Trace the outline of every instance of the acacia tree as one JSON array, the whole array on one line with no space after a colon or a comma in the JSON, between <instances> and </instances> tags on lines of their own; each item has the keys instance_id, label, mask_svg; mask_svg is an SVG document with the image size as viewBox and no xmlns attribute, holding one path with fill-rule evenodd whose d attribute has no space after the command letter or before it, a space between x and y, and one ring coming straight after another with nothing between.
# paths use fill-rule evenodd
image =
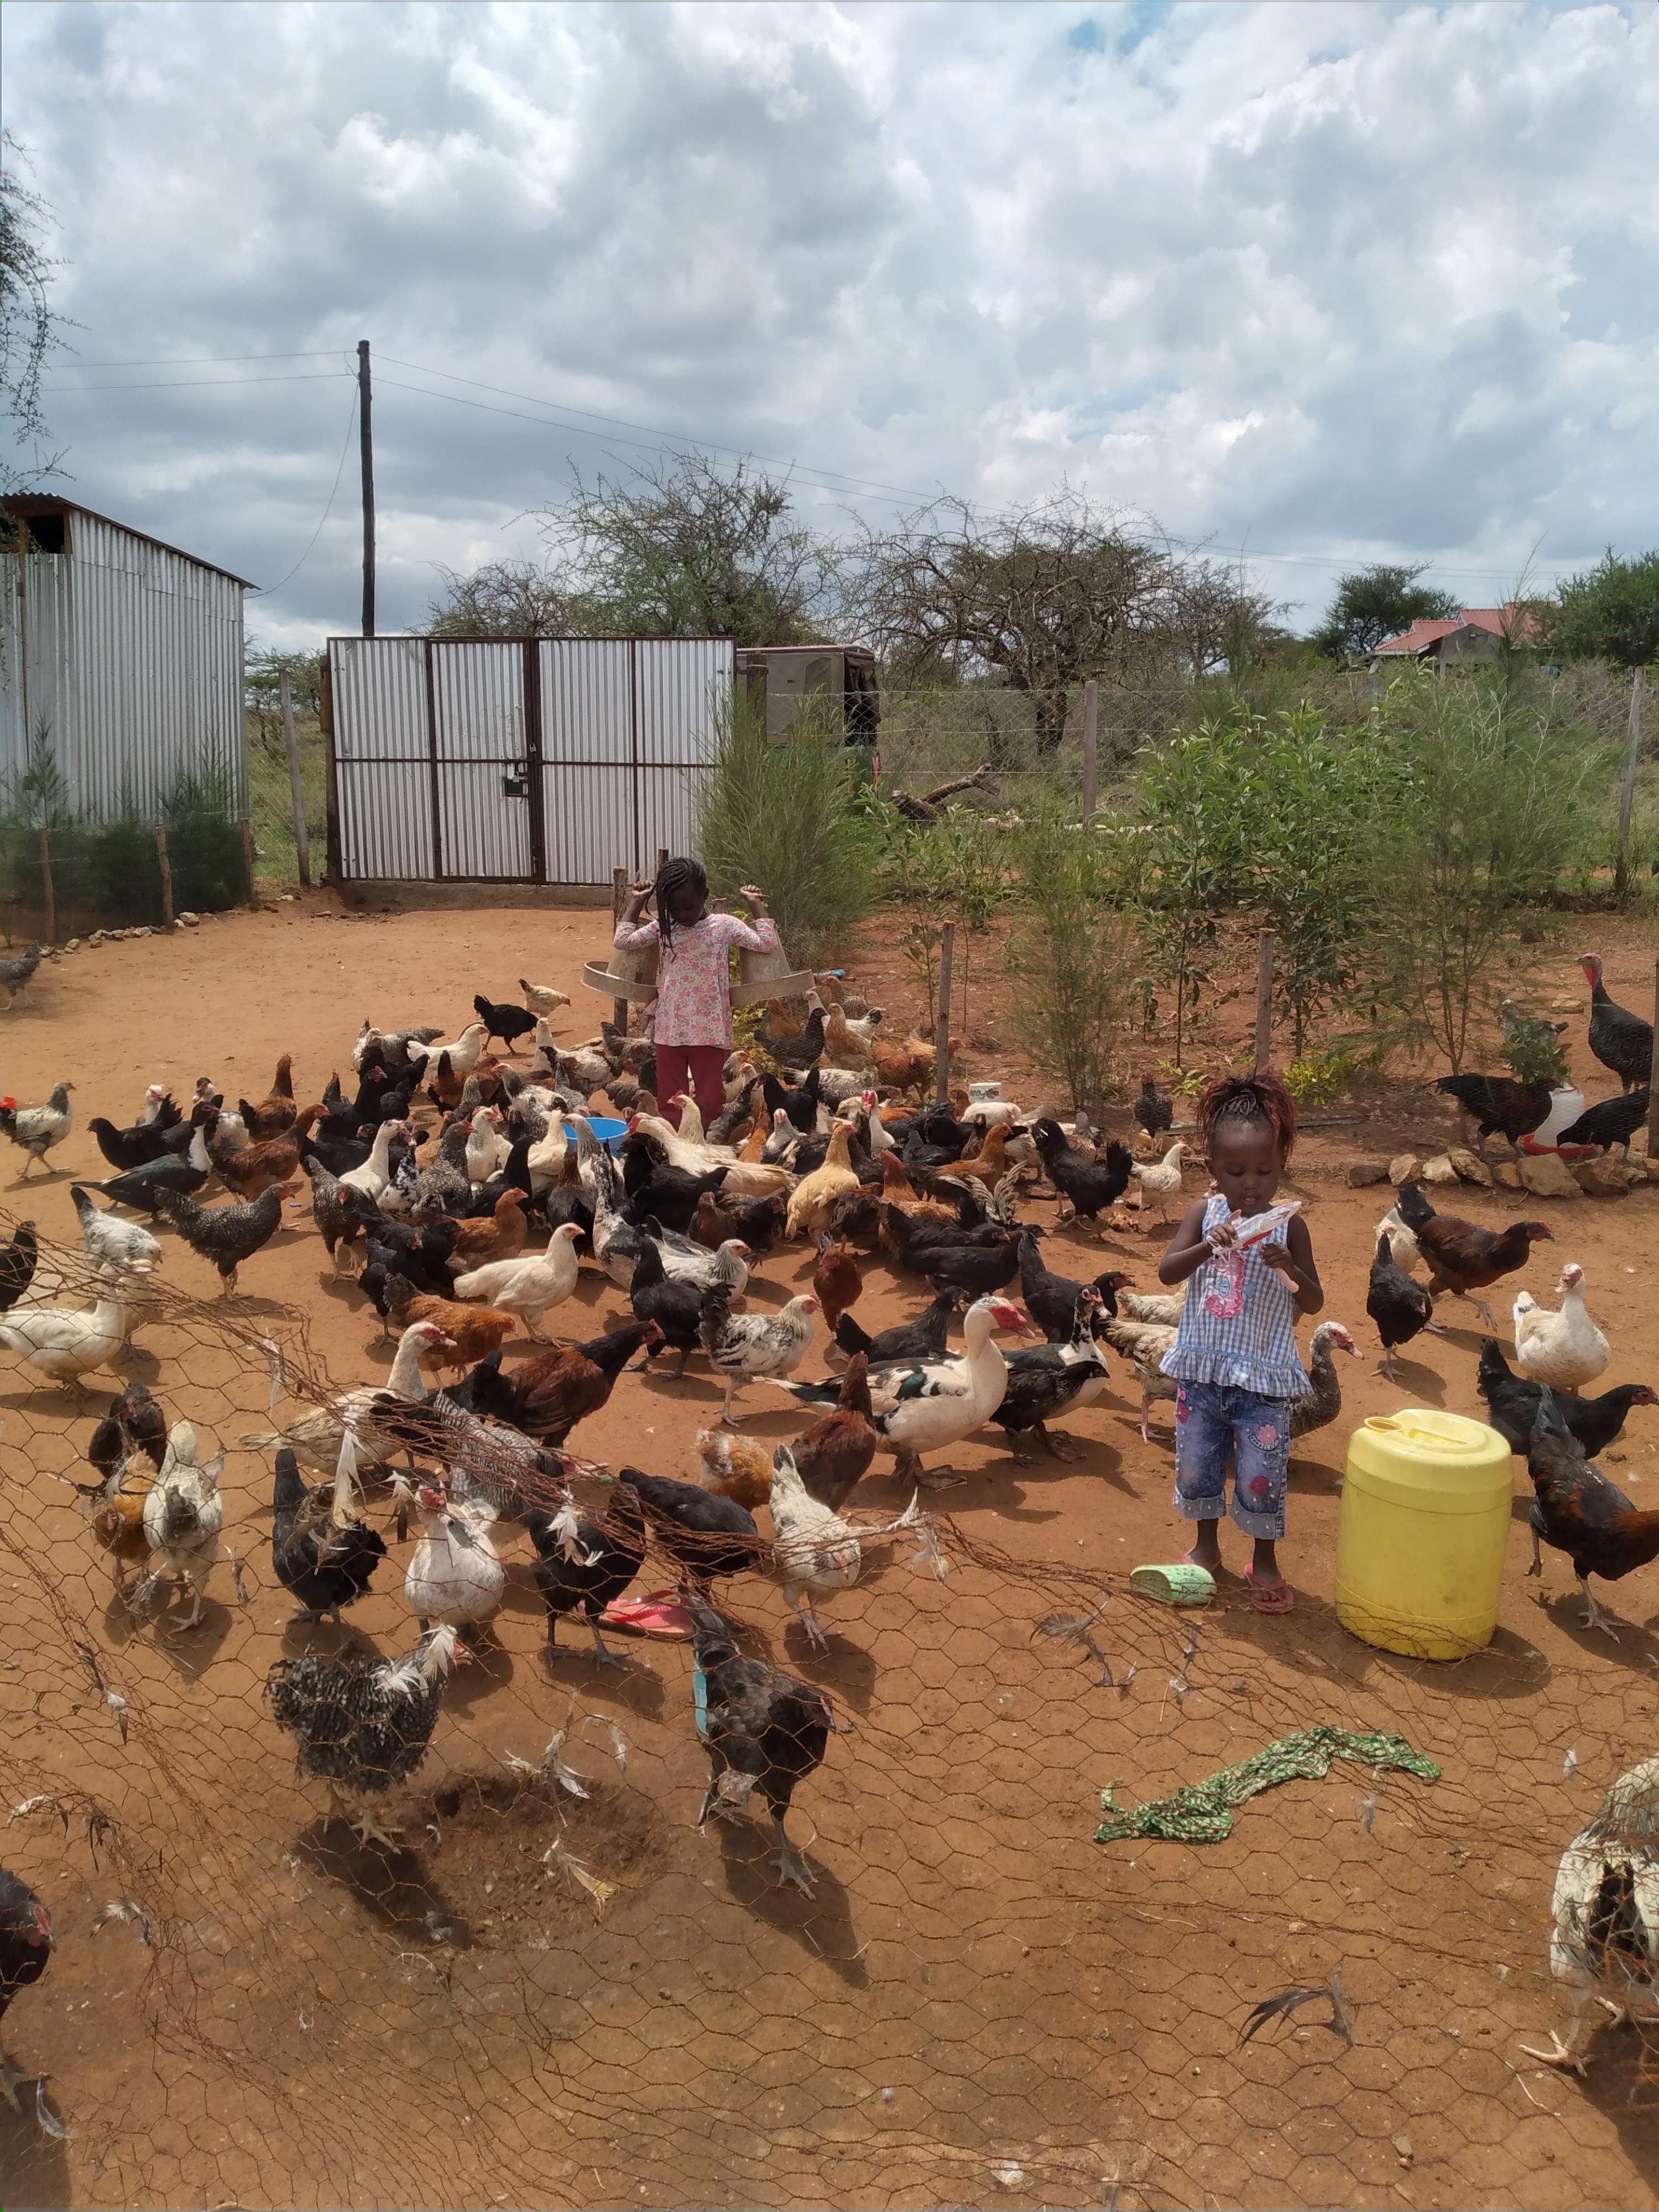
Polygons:
<instances>
[{"instance_id":1,"label":"acacia tree","mask_svg":"<svg viewBox=\"0 0 1659 2212\"><path fill-rule=\"evenodd\" d=\"M23 468L0 458L0 493L19 494L43 477L58 473L58 456L39 459L39 445L49 434L41 404L42 377L50 355L60 343L59 324L50 306L49 291L58 263L46 252L43 241L52 216L46 201L23 185L16 170L24 151L9 131L0 137L0 400L12 445L35 448L37 457L32 467Z\"/></svg>"},{"instance_id":2,"label":"acacia tree","mask_svg":"<svg viewBox=\"0 0 1659 2212\"><path fill-rule=\"evenodd\" d=\"M1459 613L1458 603L1448 595L1417 581L1425 572L1425 563L1413 567L1375 564L1339 578L1336 594L1313 641L1322 653L1338 659L1366 657L1388 639L1403 633L1414 620L1449 618Z\"/></svg>"},{"instance_id":3,"label":"acacia tree","mask_svg":"<svg viewBox=\"0 0 1659 2212\"><path fill-rule=\"evenodd\" d=\"M1622 778L1615 872L1615 898L1622 907L1626 896L1632 805L1641 735L1642 707L1646 670L1659 654L1659 549L1631 560L1619 560L1609 547L1600 563L1559 585L1557 605L1535 608L1540 642L1547 654L1559 660L1592 658L1629 669L1632 679L1628 738Z\"/></svg>"},{"instance_id":4,"label":"acacia tree","mask_svg":"<svg viewBox=\"0 0 1659 2212\"><path fill-rule=\"evenodd\" d=\"M868 532L860 550L855 604L890 665L908 673L999 674L1010 687L1031 696L1039 750L1056 750L1063 734L1068 685L1161 653L1160 629L1175 565L1163 550L1068 489L1017 511L987 516L962 499L944 499L909 516L890 533Z\"/></svg>"},{"instance_id":5,"label":"acacia tree","mask_svg":"<svg viewBox=\"0 0 1659 2212\"><path fill-rule=\"evenodd\" d=\"M428 629L431 635L447 638L488 638L584 635L596 628L588 602L566 588L562 580L533 561L503 559L484 564L467 575L441 567L446 597L430 603Z\"/></svg>"}]
</instances>

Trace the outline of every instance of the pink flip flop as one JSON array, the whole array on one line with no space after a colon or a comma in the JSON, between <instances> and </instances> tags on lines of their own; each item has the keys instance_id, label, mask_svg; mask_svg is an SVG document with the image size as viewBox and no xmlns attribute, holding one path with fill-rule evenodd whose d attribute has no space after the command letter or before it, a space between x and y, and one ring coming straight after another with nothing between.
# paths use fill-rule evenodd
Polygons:
<instances>
[{"instance_id":1,"label":"pink flip flop","mask_svg":"<svg viewBox=\"0 0 1659 2212\"><path fill-rule=\"evenodd\" d=\"M635 1598L624 1597L614 1601L600 1615L601 1626L660 1638L687 1640L692 1636L692 1623L688 1609L679 1601L677 1593L670 1589Z\"/></svg>"},{"instance_id":2,"label":"pink flip flop","mask_svg":"<svg viewBox=\"0 0 1659 2212\"><path fill-rule=\"evenodd\" d=\"M1254 1609L1265 1613L1282 1614L1291 1613L1294 1607L1294 1594L1290 1585L1281 1578L1272 1583L1259 1579L1253 1570L1246 1569L1243 1578L1249 1590Z\"/></svg>"}]
</instances>

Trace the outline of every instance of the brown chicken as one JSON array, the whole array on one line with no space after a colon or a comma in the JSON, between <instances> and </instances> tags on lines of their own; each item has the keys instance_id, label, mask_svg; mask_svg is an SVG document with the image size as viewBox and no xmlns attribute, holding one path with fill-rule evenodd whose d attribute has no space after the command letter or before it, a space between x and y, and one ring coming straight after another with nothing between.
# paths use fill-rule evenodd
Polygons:
<instances>
[{"instance_id":1,"label":"brown chicken","mask_svg":"<svg viewBox=\"0 0 1659 2212\"><path fill-rule=\"evenodd\" d=\"M289 1181L299 1174L301 1143L324 1112L319 1103L307 1106L285 1134L253 1143L235 1152L215 1144L218 1119L216 1115L206 1123L208 1148L222 1181L234 1195L246 1201L258 1198L271 1185Z\"/></svg>"},{"instance_id":2,"label":"brown chicken","mask_svg":"<svg viewBox=\"0 0 1659 2212\"><path fill-rule=\"evenodd\" d=\"M843 1374L838 1407L811 1424L795 1442L792 1448L796 1467L809 1495L835 1512L839 1509L872 1464L879 1439L872 1424L867 1357L862 1352L854 1355Z\"/></svg>"},{"instance_id":3,"label":"brown chicken","mask_svg":"<svg viewBox=\"0 0 1659 2212\"><path fill-rule=\"evenodd\" d=\"M1638 1510L1587 1457L1583 1445L1570 1431L1553 1390L1544 1385L1528 1444L1528 1469L1535 1492L1529 1516L1533 1535L1533 1560L1528 1573L1542 1575L1540 1540L1568 1554L1587 1606L1583 1623L1617 1636L1588 1587L1589 1575L1615 1581L1659 1557L1659 1510Z\"/></svg>"},{"instance_id":4,"label":"brown chicken","mask_svg":"<svg viewBox=\"0 0 1659 2212\"><path fill-rule=\"evenodd\" d=\"M749 1163L760 1163L765 1144L772 1133L770 1120L757 1116L751 1132L738 1152L738 1159Z\"/></svg>"},{"instance_id":5,"label":"brown chicken","mask_svg":"<svg viewBox=\"0 0 1659 2212\"><path fill-rule=\"evenodd\" d=\"M752 1513L761 1505L769 1505L773 1470L773 1446L723 1430L703 1430L697 1431L695 1442L700 1464L696 1480L703 1487L737 1502Z\"/></svg>"},{"instance_id":6,"label":"brown chicken","mask_svg":"<svg viewBox=\"0 0 1659 2212\"><path fill-rule=\"evenodd\" d=\"M858 1069L870 1062L871 1047L848 1027L844 1012L839 1005L832 1004L827 1008L824 1034L826 1055L835 1066Z\"/></svg>"},{"instance_id":7,"label":"brown chicken","mask_svg":"<svg viewBox=\"0 0 1659 2212\"><path fill-rule=\"evenodd\" d=\"M788 1011L784 1002L775 998L766 1001L766 1019L764 1027L772 1037L780 1041L802 1035L805 1027L805 1019L796 1019Z\"/></svg>"},{"instance_id":8,"label":"brown chicken","mask_svg":"<svg viewBox=\"0 0 1659 2212\"><path fill-rule=\"evenodd\" d=\"M900 1045L887 1046L878 1036L872 1039L866 1055L882 1083L902 1093L912 1089L923 1092L933 1077L936 1057L935 1047L913 1036Z\"/></svg>"},{"instance_id":9,"label":"brown chicken","mask_svg":"<svg viewBox=\"0 0 1659 2212\"><path fill-rule=\"evenodd\" d=\"M938 1200L924 1198L916 1189L895 1151L890 1149L882 1152L882 1201L896 1206L913 1218L955 1223L958 1218L956 1208Z\"/></svg>"},{"instance_id":10,"label":"brown chicken","mask_svg":"<svg viewBox=\"0 0 1659 2212\"><path fill-rule=\"evenodd\" d=\"M713 1191L703 1191L699 1196L686 1232L691 1239L709 1250L716 1252L732 1232L728 1228L716 1196Z\"/></svg>"},{"instance_id":11,"label":"brown chicken","mask_svg":"<svg viewBox=\"0 0 1659 2212\"><path fill-rule=\"evenodd\" d=\"M298 1110L292 1085L291 1056L285 1053L278 1061L271 1090L262 1102L250 1110L243 1102L242 1115L251 1141L282 1136L294 1126Z\"/></svg>"},{"instance_id":12,"label":"brown chicken","mask_svg":"<svg viewBox=\"0 0 1659 2212\"><path fill-rule=\"evenodd\" d=\"M497 1201L492 1216L465 1219L456 1224L448 1269L452 1274L461 1274L491 1263L519 1256L527 1238L525 1194L508 1190Z\"/></svg>"},{"instance_id":13,"label":"brown chicken","mask_svg":"<svg viewBox=\"0 0 1659 2212\"><path fill-rule=\"evenodd\" d=\"M460 1370L498 1351L518 1326L513 1317L489 1309L446 1299L416 1290L403 1275L392 1273L386 1278L387 1326L399 1333L422 1321L434 1323L445 1332L445 1339L422 1351L421 1364L430 1373Z\"/></svg>"},{"instance_id":14,"label":"brown chicken","mask_svg":"<svg viewBox=\"0 0 1659 2212\"><path fill-rule=\"evenodd\" d=\"M428 1090L447 1112L453 1112L460 1105L469 1079L455 1072L447 1052L440 1055L437 1066L428 1075ZM500 1075L503 1062L487 1054L482 1055L471 1073L478 1085L478 1103L500 1103Z\"/></svg>"},{"instance_id":15,"label":"brown chicken","mask_svg":"<svg viewBox=\"0 0 1659 2212\"><path fill-rule=\"evenodd\" d=\"M1007 1127L999 1122L988 1128L980 1151L970 1158L963 1158L952 1172L973 1176L992 1190L1017 1166L1006 1155Z\"/></svg>"},{"instance_id":16,"label":"brown chicken","mask_svg":"<svg viewBox=\"0 0 1659 2212\"><path fill-rule=\"evenodd\" d=\"M1497 1334L1490 1305L1475 1293L1524 1265L1533 1242L1553 1240L1551 1230L1540 1221L1516 1221L1498 1233L1455 1217L1437 1215L1418 1185L1402 1186L1396 1207L1401 1219L1416 1237L1419 1251L1431 1270L1428 1288L1431 1297L1449 1291L1471 1299L1489 1329Z\"/></svg>"},{"instance_id":17,"label":"brown chicken","mask_svg":"<svg viewBox=\"0 0 1659 2212\"><path fill-rule=\"evenodd\" d=\"M501 1375L498 1360L487 1360L463 1387L473 1411L506 1422L546 1447L560 1448L576 1423L604 1408L621 1373L636 1352L661 1341L663 1333L656 1322L633 1322L582 1345L551 1347L528 1359L508 1376Z\"/></svg>"},{"instance_id":18,"label":"brown chicken","mask_svg":"<svg viewBox=\"0 0 1659 2212\"><path fill-rule=\"evenodd\" d=\"M826 1327L831 1334L842 1314L858 1301L864 1285L857 1261L847 1241L826 1234L818 1238L818 1261L812 1278L813 1293L819 1300Z\"/></svg>"}]
</instances>

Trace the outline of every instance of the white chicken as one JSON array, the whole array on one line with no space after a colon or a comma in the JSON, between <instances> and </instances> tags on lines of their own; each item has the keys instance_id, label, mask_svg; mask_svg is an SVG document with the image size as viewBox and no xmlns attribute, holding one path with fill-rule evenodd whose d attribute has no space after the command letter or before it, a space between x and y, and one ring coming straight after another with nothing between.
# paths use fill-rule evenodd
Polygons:
<instances>
[{"instance_id":1,"label":"white chicken","mask_svg":"<svg viewBox=\"0 0 1659 2212\"><path fill-rule=\"evenodd\" d=\"M72 1127L73 1113L68 1094L76 1086L66 1079L56 1084L46 1103L31 1107L19 1107L12 1097L0 1098L0 1132L28 1154L20 1181L27 1181L35 1161L45 1162L46 1153L67 1138Z\"/></svg>"},{"instance_id":2,"label":"white chicken","mask_svg":"<svg viewBox=\"0 0 1659 2212\"><path fill-rule=\"evenodd\" d=\"M811 1645L827 1650L829 1639L816 1614L815 1600L856 1584L861 1570L862 1554L857 1537L846 1522L807 1492L788 1446L780 1443L773 1453L769 1505L775 1534L768 1571L781 1583L785 1600L798 1614Z\"/></svg>"},{"instance_id":3,"label":"white chicken","mask_svg":"<svg viewBox=\"0 0 1659 2212\"><path fill-rule=\"evenodd\" d=\"M469 1180L475 1187L488 1182L503 1164L511 1149L500 1133L501 1113L495 1107L485 1105L477 1109L471 1117L465 1151L465 1166Z\"/></svg>"},{"instance_id":4,"label":"white chicken","mask_svg":"<svg viewBox=\"0 0 1659 2212\"><path fill-rule=\"evenodd\" d=\"M82 1377L117 1359L127 1340L131 1324L128 1307L118 1297L104 1292L91 1313L51 1306L15 1309L0 1322L0 1345L21 1355L38 1374L78 1390Z\"/></svg>"},{"instance_id":5,"label":"white chicken","mask_svg":"<svg viewBox=\"0 0 1659 2212\"><path fill-rule=\"evenodd\" d=\"M349 1432L354 1439L357 1463L385 1465L403 1454L403 1440L374 1425L376 1405L384 1401L419 1405L429 1396L420 1370L423 1356L453 1347L453 1340L434 1322L422 1321L406 1328L400 1337L390 1374L384 1385L356 1388L323 1404L309 1407L282 1430L252 1432L237 1439L246 1449L275 1450L288 1445L302 1463L327 1476L335 1475L340 1464L343 1441Z\"/></svg>"},{"instance_id":6,"label":"white chicken","mask_svg":"<svg viewBox=\"0 0 1659 2212\"><path fill-rule=\"evenodd\" d=\"M1412 1274L1423 1265L1422 1255L1414 1234L1401 1220L1396 1209L1391 1209L1377 1222L1372 1237L1387 1236L1393 1261L1405 1273Z\"/></svg>"},{"instance_id":7,"label":"white chicken","mask_svg":"<svg viewBox=\"0 0 1659 2212\"><path fill-rule=\"evenodd\" d=\"M483 1054L488 1034L483 1022L476 1020L467 1024L454 1040L432 1039L418 1043L411 1039L406 1048L410 1063L436 1073L441 1060L447 1054L453 1073L461 1079L473 1072Z\"/></svg>"},{"instance_id":8,"label":"white chicken","mask_svg":"<svg viewBox=\"0 0 1659 2212\"><path fill-rule=\"evenodd\" d=\"M456 1278L453 1287L457 1298L481 1302L520 1318L531 1337L541 1337L539 1324L547 1310L570 1297L576 1286L580 1267L574 1246L583 1232L580 1224L569 1221L555 1229L545 1253L491 1262Z\"/></svg>"},{"instance_id":9,"label":"white chicken","mask_svg":"<svg viewBox=\"0 0 1659 2212\"><path fill-rule=\"evenodd\" d=\"M135 1613L149 1600L159 1581L169 1576L191 1589L192 1602L190 1616L170 1633L184 1635L199 1622L203 1606L202 1589L213 1565L223 1556L236 1568L234 1555L220 1543L224 1504L216 1486L225 1457L222 1449L204 1467L201 1463L194 1430L182 1420L171 1428L161 1467L144 1501L142 1528L150 1548L147 1572L135 1586L130 1602Z\"/></svg>"},{"instance_id":10,"label":"white chicken","mask_svg":"<svg viewBox=\"0 0 1659 2212\"><path fill-rule=\"evenodd\" d=\"M793 1297L775 1316L748 1316L734 1318L730 1314L731 1291L725 1284L714 1284L702 1292L698 1324L699 1339L713 1365L726 1376L726 1395L721 1419L732 1425L738 1419L731 1410L735 1392L743 1382L757 1377L775 1378L789 1375L798 1366L812 1338L812 1316L818 1310L818 1299L810 1295Z\"/></svg>"},{"instance_id":11,"label":"white chicken","mask_svg":"<svg viewBox=\"0 0 1659 2212\"><path fill-rule=\"evenodd\" d=\"M1568 1846L1559 1861L1553 1896L1552 1972L1571 1988L1574 2012L1571 2039L1565 2044L1554 2028L1549 2051L1522 2045L1528 2056L1584 2074L1583 2046L1589 2039L1590 2002L1601 2004L1619 2025L1627 2019L1646 2024L1659 2023L1659 1758L1649 1758L1622 1774L1607 1791L1591 1821Z\"/></svg>"},{"instance_id":12,"label":"white chicken","mask_svg":"<svg viewBox=\"0 0 1659 2212\"><path fill-rule=\"evenodd\" d=\"M789 1191L792 1178L784 1168L739 1159L729 1148L685 1143L667 1121L653 1115L635 1115L630 1126L659 1149L670 1164L701 1176L722 1167L727 1170L721 1194L726 1197L769 1197Z\"/></svg>"},{"instance_id":13,"label":"white chicken","mask_svg":"<svg viewBox=\"0 0 1659 2212\"><path fill-rule=\"evenodd\" d=\"M495 1506L481 1497L453 1503L443 1492L423 1485L415 1492L422 1532L406 1572L403 1595L424 1632L434 1622L456 1626L488 1620L499 1608L506 1575L489 1531L496 1516Z\"/></svg>"},{"instance_id":14,"label":"white chicken","mask_svg":"<svg viewBox=\"0 0 1659 2212\"><path fill-rule=\"evenodd\" d=\"M1604 1334L1589 1316L1583 1299L1583 1269L1576 1262L1564 1266L1558 1287L1562 1302L1557 1312L1540 1308L1524 1290L1516 1298L1512 1310L1516 1367L1528 1379L1559 1390L1575 1391L1602 1373L1611 1362L1611 1348Z\"/></svg>"},{"instance_id":15,"label":"white chicken","mask_svg":"<svg viewBox=\"0 0 1659 2212\"><path fill-rule=\"evenodd\" d=\"M94 1267L110 1266L132 1274L149 1273L162 1261L162 1247L156 1237L137 1224L123 1221L97 1207L87 1192L80 1185L73 1185L70 1194L79 1218L87 1256Z\"/></svg>"},{"instance_id":16,"label":"white chicken","mask_svg":"<svg viewBox=\"0 0 1659 2212\"><path fill-rule=\"evenodd\" d=\"M1182 1166L1186 1146L1178 1140L1171 1146L1162 1161L1154 1164L1132 1162L1129 1172L1140 1187L1140 1214L1143 1224L1149 1201L1157 1200L1160 1224L1168 1222L1168 1203L1171 1196L1178 1200L1182 1190Z\"/></svg>"}]
</instances>

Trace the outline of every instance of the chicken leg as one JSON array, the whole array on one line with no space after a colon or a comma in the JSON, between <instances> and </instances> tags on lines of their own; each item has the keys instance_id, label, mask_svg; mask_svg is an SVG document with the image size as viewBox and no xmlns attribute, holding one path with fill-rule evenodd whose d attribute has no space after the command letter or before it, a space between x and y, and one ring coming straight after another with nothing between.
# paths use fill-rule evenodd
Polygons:
<instances>
[{"instance_id":1,"label":"chicken leg","mask_svg":"<svg viewBox=\"0 0 1659 2212\"><path fill-rule=\"evenodd\" d=\"M330 1816L341 1819L365 1844L372 1841L390 1850L401 1849L398 1838L400 1831L385 1828L365 1807L360 1807L355 1811L345 1802L331 1781L329 1784Z\"/></svg>"},{"instance_id":2,"label":"chicken leg","mask_svg":"<svg viewBox=\"0 0 1659 2212\"><path fill-rule=\"evenodd\" d=\"M794 1852L788 1841L781 1818L775 1810L772 1816L774 1829L780 1845L779 1856L768 1862L779 1867L781 1885L791 1884L799 1888L810 1899L814 1894L811 1875L805 1863Z\"/></svg>"},{"instance_id":3,"label":"chicken leg","mask_svg":"<svg viewBox=\"0 0 1659 2212\"><path fill-rule=\"evenodd\" d=\"M629 1662L618 1654L611 1651L605 1643L600 1632L598 1616L590 1612L584 1615L594 1641L596 1665L611 1667L626 1673Z\"/></svg>"},{"instance_id":4,"label":"chicken leg","mask_svg":"<svg viewBox=\"0 0 1659 2212\"><path fill-rule=\"evenodd\" d=\"M1585 1601L1586 1609L1583 1620L1583 1626L1600 1628L1613 1640L1618 1641L1617 1631L1612 1624L1612 1618L1607 1614L1594 1598L1585 1577L1580 1574L1577 1578L1580 1591Z\"/></svg>"}]
</instances>

